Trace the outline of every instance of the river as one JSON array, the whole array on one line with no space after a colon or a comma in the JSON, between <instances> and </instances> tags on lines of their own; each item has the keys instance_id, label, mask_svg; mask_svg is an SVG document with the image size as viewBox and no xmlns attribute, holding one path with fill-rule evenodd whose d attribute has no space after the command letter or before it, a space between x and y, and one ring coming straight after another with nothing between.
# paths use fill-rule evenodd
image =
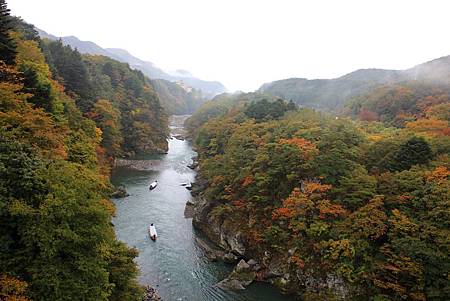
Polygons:
<instances>
[{"instance_id":1,"label":"river","mask_svg":"<svg viewBox=\"0 0 450 301\"><path fill-rule=\"evenodd\" d=\"M267 284L255 283L242 292L224 291L214 285L226 277L233 267L222 263L209 262L195 242L196 233L192 226L192 219L184 217L185 202L191 198L189 191L180 184L194 181L195 172L187 167L195 153L188 142L172 138L169 142L169 150L166 155L150 156L139 158L132 162L131 166L120 166L115 169L112 176L112 184L125 186L130 195L126 198L113 200L116 206L117 212L116 216L113 220L117 237L132 247L136 247L139 251L139 255L136 260L140 269L139 281L145 285L149 284L156 288L164 301L181 300L205 301L216 300L253 300L257 301L272 300L294 300L292 298L282 295L273 287ZM150 241L146 227L151 223L155 223L159 237L156 242ZM176 133L181 129L183 118L172 118L171 127L172 133ZM156 189L150 191L147 186L155 180L159 181Z\"/></svg>"}]
</instances>

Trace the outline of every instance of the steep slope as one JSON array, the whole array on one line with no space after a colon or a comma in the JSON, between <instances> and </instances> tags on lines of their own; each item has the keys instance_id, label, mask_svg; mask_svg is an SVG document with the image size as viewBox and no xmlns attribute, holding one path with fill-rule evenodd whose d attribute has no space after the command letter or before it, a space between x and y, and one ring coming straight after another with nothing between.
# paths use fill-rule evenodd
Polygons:
<instances>
[{"instance_id":1,"label":"steep slope","mask_svg":"<svg viewBox=\"0 0 450 301\"><path fill-rule=\"evenodd\" d=\"M341 108L345 101L352 97L366 93L375 88L384 85L414 80L418 80L438 85L446 84L450 84L450 55L414 67L410 69L404 70L364 69L358 70L335 79L318 79L310 80L302 78L294 78L276 81L262 85L258 91L261 92L281 97L285 99L291 99L300 105L311 107L322 110L331 111Z\"/></svg>"},{"instance_id":2,"label":"steep slope","mask_svg":"<svg viewBox=\"0 0 450 301\"><path fill-rule=\"evenodd\" d=\"M176 72L173 74L169 74L154 65L153 63L141 60L132 55L124 49L114 48L108 48L107 50L117 60L128 63L133 68L140 70L147 76L152 79L163 79L169 81L176 82L181 81L191 87L201 91L206 98L211 98L218 94L226 92L226 88L219 82L215 81L206 81L193 77L188 71Z\"/></svg>"},{"instance_id":3,"label":"steep slope","mask_svg":"<svg viewBox=\"0 0 450 301\"><path fill-rule=\"evenodd\" d=\"M413 122L426 116L434 120L434 116L444 116L449 113L450 108L449 93L450 87L439 87L422 82L418 81L411 81L405 83L386 85L376 88L369 92L355 97L347 103L343 111L344 114L353 118L365 121L379 121L390 126L402 127L410 125ZM445 129L448 126L446 122L437 122L429 121L427 126L431 127L435 130L439 130L442 125Z\"/></svg>"},{"instance_id":4,"label":"steep slope","mask_svg":"<svg viewBox=\"0 0 450 301\"><path fill-rule=\"evenodd\" d=\"M79 104L90 103L74 95L60 80L64 77L54 77L47 60L49 53L43 54L42 45L31 25L14 26L21 20L12 21L4 2L0 0L0 38L2 42L0 54L0 238L0 300L95 300L104 301L121 300L140 301L143 293L137 281L138 270L134 260L138 252L116 239L112 223L115 207L108 199L111 189L108 177L108 161L101 143L106 136L106 130L100 129ZM60 53L65 59L65 66L82 66L73 60L81 59L78 52L65 50ZM81 68L68 68L82 76Z\"/></svg>"},{"instance_id":5,"label":"steep slope","mask_svg":"<svg viewBox=\"0 0 450 301\"><path fill-rule=\"evenodd\" d=\"M197 110L206 100L203 96L200 90L193 89L185 86L179 83L173 82L168 81L163 79L156 79L151 81L151 83L155 91L158 95L162 106L171 114L180 115L187 114L191 114Z\"/></svg>"},{"instance_id":6,"label":"steep slope","mask_svg":"<svg viewBox=\"0 0 450 301\"><path fill-rule=\"evenodd\" d=\"M166 138L168 134L167 116L149 80L139 71L131 69L128 64L122 63L105 56L82 55L77 51L68 46L64 46L61 41L53 41L47 40L40 43L53 76L64 84L66 92L74 98L77 105L84 114L95 121L104 134L102 143L108 155L114 157L118 155L132 155L138 153L167 152L167 143Z\"/></svg>"},{"instance_id":7,"label":"steep slope","mask_svg":"<svg viewBox=\"0 0 450 301\"><path fill-rule=\"evenodd\" d=\"M450 289L448 278L450 246L448 217L450 188L448 161L450 147L448 115L418 116L403 128L392 128L378 122L355 122L348 118L339 118L305 108L289 113L278 119L258 119L248 114L250 105L235 108L216 115L204 123L197 122L190 130L198 155L198 175L193 190L194 196L193 225L224 251L227 256L216 256L226 261L233 254L246 259L247 265L240 261L235 269L222 284L233 283L233 287L246 286L255 279L273 283L284 292L298 295L300 300L448 300ZM397 101L387 103L386 110L397 111ZM444 105L438 103L427 108L442 111Z\"/></svg>"},{"instance_id":8,"label":"steep slope","mask_svg":"<svg viewBox=\"0 0 450 301\"><path fill-rule=\"evenodd\" d=\"M445 56L419 65L405 71L408 77L412 79L417 80L438 84L449 85L450 83L450 56Z\"/></svg>"},{"instance_id":9,"label":"steep slope","mask_svg":"<svg viewBox=\"0 0 450 301\"><path fill-rule=\"evenodd\" d=\"M211 98L220 93L226 92L226 88L220 82L214 81L206 81L193 77L188 71L178 72L172 75L155 66L152 62L144 61L134 56L124 49L116 48L109 48L105 49L94 43L89 41L82 41L73 36L62 37L60 38L53 35L49 34L42 30L38 30L39 35L43 38L54 40L61 39L64 45L68 45L84 54L101 55L110 57L121 62L127 63L134 69L140 70L145 75L151 79L163 79L174 82L181 81L195 89L201 90L205 98Z\"/></svg>"},{"instance_id":10,"label":"steep slope","mask_svg":"<svg viewBox=\"0 0 450 301\"><path fill-rule=\"evenodd\" d=\"M201 90L204 95L207 99L209 99L219 94L224 93L227 91L227 90L224 85L217 81L206 81L193 77L177 77L178 80L194 88Z\"/></svg>"},{"instance_id":11,"label":"steep slope","mask_svg":"<svg viewBox=\"0 0 450 301\"><path fill-rule=\"evenodd\" d=\"M206 102L200 107L186 120L185 125L188 131L194 136L197 130L207 122L212 119L221 117L227 114L231 111L241 110L244 107L248 107L253 103L265 100L272 102L276 101L279 98L256 92L250 93L233 93L235 94L225 93L218 95L211 100Z\"/></svg>"},{"instance_id":12,"label":"steep slope","mask_svg":"<svg viewBox=\"0 0 450 301\"><path fill-rule=\"evenodd\" d=\"M108 54L106 55L122 62L128 63L131 67L139 70L143 72L147 76L152 79L160 79L173 80L173 78L168 74L161 69L157 67L151 62L143 61L135 57L125 50L118 48L107 48L106 50Z\"/></svg>"}]
</instances>

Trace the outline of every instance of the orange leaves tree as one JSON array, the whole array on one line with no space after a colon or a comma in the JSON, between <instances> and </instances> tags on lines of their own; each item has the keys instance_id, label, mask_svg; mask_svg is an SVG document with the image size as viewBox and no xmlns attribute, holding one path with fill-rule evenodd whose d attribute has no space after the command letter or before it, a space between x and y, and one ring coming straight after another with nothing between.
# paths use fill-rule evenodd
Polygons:
<instances>
[{"instance_id":1,"label":"orange leaves tree","mask_svg":"<svg viewBox=\"0 0 450 301\"><path fill-rule=\"evenodd\" d=\"M321 256L327 253L338 245L344 242L333 236L330 230L337 221L341 220L348 215L348 211L340 205L327 199L327 193L332 186L310 181L303 182L302 188L295 188L287 198L283 201L282 206L274 210L272 214L273 224L266 231L268 242L272 244L286 244L291 247L297 247L298 249L296 256L309 268L320 261L314 255ZM282 242L276 234L283 231L288 233L288 240ZM345 256L352 253L348 242L345 242L346 247ZM329 258L336 261L340 255L333 255Z\"/></svg>"},{"instance_id":2,"label":"orange leaves tree","mask_svg":"<svg viewBox=\"0 0 450 301\"><path fill-rule=\"evenodd\" d=\"M448 160L450 147L447 134L448 114L447 98L439 89L400 86L381 89L367 99L360 108L376 113L381 122L354 122L339 118L332 118L304 109L286 115L278 120L263 118L259 122L246 118L236 110L233 114L209 120L197 132L200 157L201 174L209 185L205 195L214 211L224 224L237 224L245 237L248 250L266 260L265 251L269 251L276 260L284 259L283 268L290 273L289 285L298 278L300 287L304 285L299 275L325 283L330 276L358 294L380 300L448 300L450 295L449 274L450 201ZM387 128L386 124L398 126Z\"/></svg>"},{"instance_id":3,"label":"orange leaves tree","mask_svg":"<svg viewBox=\"0 0 450 301\"><path fill-rule=\"evenodd\" d=\"M105 200L110 188L107 178L99 174L96 150L101 140L101 132L92 121L83 116L73 100L65 94L63 86L51 78L51 74L37 43L23 40L22 35L14 35L18 41L16 65L7 65L0 59L0 241L0 300L26 300L25 293L33 300L83 299L88 300L141 300L142 292L136 280L137 270L133 258L137 256L136 251L117 241L110 222L114 207ZM22 31L33 27L23 26ZM18 278L12 278L4 275L12 275Z\"/></svg>"},{"instance_id":4,"label":"orange leaves tree","mask_svg":"<svg viewBox=\"0 0 450 301\"><path fill-rule=\"evenodd\" d=\"M7 275L0 275L0 300L7 301L29 301L26 295L27 291L28 284L24 281L18 279Z\"/></svg>"}]
</instances>

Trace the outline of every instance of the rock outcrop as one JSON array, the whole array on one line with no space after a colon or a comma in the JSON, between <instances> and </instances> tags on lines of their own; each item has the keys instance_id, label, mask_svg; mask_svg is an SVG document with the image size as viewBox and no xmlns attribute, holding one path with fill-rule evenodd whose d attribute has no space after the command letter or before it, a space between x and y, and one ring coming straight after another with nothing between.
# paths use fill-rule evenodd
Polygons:
<instances>
[{"instance_id":1,"label":"rock outcrop","mask_svg":"<svg viewBox=\"0 0 450 301\"><path fill-rule=\"evenodd\" d=\"M193 170L198 170L199 165L198 158L196 157L192 157L192 161L194 161L190 164L186 166Z\"/></svg>"},{"instance_id":2,"label":"rock outcrop","mask_svg":"<svg viewBox=\"0 0 450 301\"><path fill-rule=\"evenodd\" d=\"M292 261L292 256L297 252L297 248L273 250L252 250L249 246L245 234L245 228L242 224L243 221L239 221L226 214L220 215L214 214L214 211L221 203L213 199L207 199L203 192L206 188L207 182L198 176L191 192L194 197L193 202L193 226L205 235L220 251L213 248L204 242L199 244L209 259L214 261L221 260L227 263L235 263L240 260L229 276L216 285L222 289L241 290L255 281L261 281L271 283L280 289L283 293L300 295L306 291L319 295L325 292L330 292L336 300L347 300L356 288L347 283L343 278L336 275L327 274L319 270L307 270L297 267ZM250 258L256 258L248 261L244 261Z\"/></svg>"},{"instance_id":3,"label":"rock outcrop","mask_svg":"<svg viewBox=\"0 0 450 301\"><path fill-rule=\"evenodd\" d=\"M229 276L216 285L223 289L240 290L245 289L245 287L249 285L256 279L256 275L255 264L251 265L247 263L244 259L241 259Z\"/></svg>"},{"instance_id":4,"label":"rock outcrop","mask_svg":"<svg viewBox=\"0 0 450 301\"><path fill-rule=\"evenodd\" d=\"M192 218L194 214L194 203L190 200L189 199L186 203L184 213L184 217L187 218Z\"/></svg>"},{"instance_id":5,"label":"rock outcrop","mask_svg":"<svg viewBox=\"0 0 450 301\"><path fill-rule=\"evenodd\" d=\"M208 260L213 261L223 260L224 256L225 256L225 252L216 248L209 243L202 239L197 237L195 240L198 247L203 250L204 253Z\"/></svg>"},{"instance_id":6,"label":"rock outcrop","mask_svg":"<svg viewBox=\"0 0 450 301\"><path fill-rule=\"evenodd\" d=\"M125 187L121 186L120 186L118 187L117 187L116 191L111 194L111 197L114 198L124 198L130 195L127 192Z\"/></svg>"}]
</instances>

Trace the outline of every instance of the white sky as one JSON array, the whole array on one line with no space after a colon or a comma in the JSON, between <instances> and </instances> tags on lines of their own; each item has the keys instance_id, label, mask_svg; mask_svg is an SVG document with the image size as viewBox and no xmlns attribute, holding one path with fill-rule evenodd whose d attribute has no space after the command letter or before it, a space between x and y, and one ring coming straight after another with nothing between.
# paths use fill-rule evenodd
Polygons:
<instances>
[{"instance_id":1,"label":"white sky","mask_svg":"<svg viewBox=\"0 0 450 301\"><path fill-rule=\"evenodd\" d=\"M165 70L186 69L201 79L221 81L230 90L253 91L265 82L292 77L321 78L336 77L360 68L377 68L404 69L429 60L450 54L449 30L450 26L450 1L422 0L366 0L313 0L307 1L291 0L127 0L7 0L12 13L56 36L74 35L83 40L90 40L105 48L110 47L123 48L139 58L150 61Z\"/></svg>"}]
</instances>

